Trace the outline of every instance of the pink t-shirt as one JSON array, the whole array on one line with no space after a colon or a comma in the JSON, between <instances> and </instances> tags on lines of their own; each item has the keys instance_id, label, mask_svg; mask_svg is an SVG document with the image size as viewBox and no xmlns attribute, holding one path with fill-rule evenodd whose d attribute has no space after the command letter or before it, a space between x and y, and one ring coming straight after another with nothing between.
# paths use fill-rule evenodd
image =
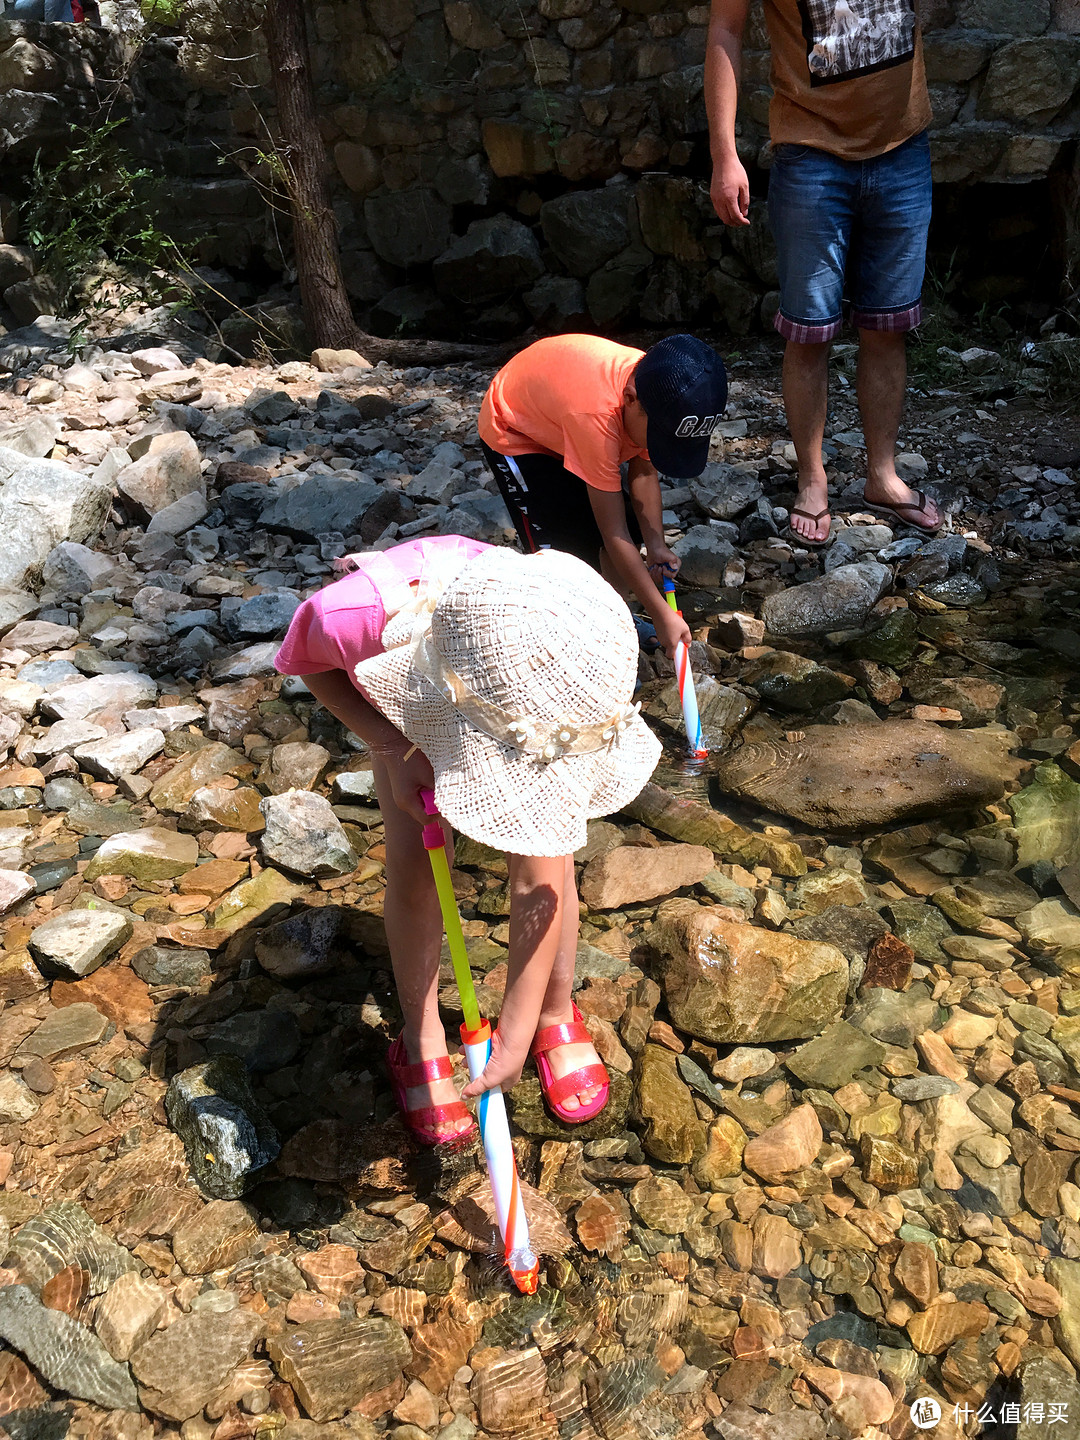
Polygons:
<instances>
[{"instance_id":1,"label":"pink t-shirt","mask_svg":"<svg viewBox=\"0 0 1080 1440\"><path fill-rule=\"evenodd\" d=\"M388 620L413 597L412 586L423 579L427 565L437 564L441 573L452 573L473 558L490 547L481 542L457 536L440 536L407 541L388 550L359 556L358 568L303 602L296 611L274 662L279 673L290 675L312 674L338 669L344 670L355 686L354 665L383 652L382 634Z\"/></svg>"}]
</instances>

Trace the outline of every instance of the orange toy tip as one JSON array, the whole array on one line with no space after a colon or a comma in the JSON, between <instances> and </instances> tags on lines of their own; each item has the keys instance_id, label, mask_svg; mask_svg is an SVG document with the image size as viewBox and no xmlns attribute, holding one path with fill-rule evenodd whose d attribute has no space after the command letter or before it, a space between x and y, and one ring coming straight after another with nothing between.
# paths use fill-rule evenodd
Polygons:
<instances>
[{"instance_id":1,"label":"orange toy tip","mask_svg":"<svg viewBox=\"0 0 1080 1440\"><path fill-rule=\"evenodd\" d=\"M527 1271L510 1270L511 1276L520 1293L531 1295L536 1293L538 1287L539 1271L539 1260Z\"/></svg>"}]
</instances>

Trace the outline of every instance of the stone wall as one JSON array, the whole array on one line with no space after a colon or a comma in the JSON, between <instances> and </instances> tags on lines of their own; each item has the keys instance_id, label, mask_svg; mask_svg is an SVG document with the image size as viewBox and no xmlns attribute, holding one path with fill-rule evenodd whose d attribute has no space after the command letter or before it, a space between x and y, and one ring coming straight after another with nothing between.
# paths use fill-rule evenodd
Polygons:
<instances>
[{"instance_id":1,"label":"stone wall","mask_svg":"<svg viewBox=\"0 0 1080 1440\"><path fill-rule=\"evenodd\" d=\"M332 163L348 284L361 315L380 332L515 334L527 327L714 325L740 336L768 321L776 304L774 260L762 202L767 183L768 53L759 9L748 32L739 143L754 186L753 224L741 233L725 231L712 213L702 80L708 7L665 8L665 0L535 0L346 0L311 5L311 31L324 137ZM934 107L933 157L942 202L955 187L992 184L1007 215L1037 214L1016 186L1043 186L1059 277L1070 241L1067 176L1080 132L1080 0L925 0L926 54ZM287 227L265 198L260 160L274 123L261 38L230 30L215 0L189 0L183 35L145 37L128 74L136 149L171 177L173 227L202 237L203 260L289 287ZM81 46L92 68L94 46L65 27L7 26L0 39L0 136L0 157L25 156L39 126L55 128L57 105L82 95L65 69L62 80L48 62ZM980 227L970 247L985 252L987 235ZM962 227L966 207L951 205Z\"/></svg>"}]
</instances>

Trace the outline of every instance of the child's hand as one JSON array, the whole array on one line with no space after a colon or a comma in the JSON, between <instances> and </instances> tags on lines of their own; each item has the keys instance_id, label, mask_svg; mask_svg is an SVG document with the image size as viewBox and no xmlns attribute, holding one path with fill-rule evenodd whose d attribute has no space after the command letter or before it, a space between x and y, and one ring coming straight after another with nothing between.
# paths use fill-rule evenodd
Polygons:
<instances>
[{"instance_id":1,"label":"child's hand","mask_svg":"<svg viewBox=\"0 0 1080 1440\"><path fill-rule=\"evenodd\" d=\"M665 545L658 545L646 550L648 568L655 582L659 585L665 575L669 578L673 578L678 573L681 563L680 557Z\"/></svg>"},{"instance_id":2,"label":"child's hand","mask_svg":"<svg viewBox=\"0 0 1080 1440\"><path fill-rule=\"evenodd\" d=\"M520 1042L504 1040L501 1029L496 1029L492 1037L491 1055L487 1065L479 1078L469 1083L462 1091L463 1098L474 1098L489 1090L501 1089L505 1092L513 1089L520 1079L525 1061L528 1056L530 1038Z\"/></svg>"},{"instance_id":3,"label":"child's hand","mask_svg":"<svg viewBox=\"0 0 1080 1440\"><path fill-rule=\"evenodd\" d=\"M676 646L680 643L689 645L693 637L686 622L680 614L666 606L662 613L653 620L660 645L669 658L675 659Z\"/></svg>"},{"instance_id":4,"label":"child's hand","mask_svg":"<svg viewBox=\"0 0 1080 1440\"><path fill-rule=\"evenodd\" d=\"M431 822L419 792L434 789L435 782L432 768L427 756L419 749L406 743L407 748L382 755L389 775L395 804L423 826Z\"/></svg>"}]
</instances>

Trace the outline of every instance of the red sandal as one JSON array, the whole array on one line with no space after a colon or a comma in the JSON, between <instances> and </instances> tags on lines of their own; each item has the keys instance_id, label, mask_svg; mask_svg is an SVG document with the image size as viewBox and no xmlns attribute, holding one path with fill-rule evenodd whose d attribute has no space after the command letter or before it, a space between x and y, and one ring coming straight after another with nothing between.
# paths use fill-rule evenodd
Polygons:
<instances>
[{"instance_id":1,"label":"red sandal","mask_svg":"<svg viewBox=\"0 0 1080 1440\"><path fill-rule=\"evenodd\" d=\"M400 1034L392 1044L386 1058L391 1081L398 1106L408 1127L422 1142L433 1145L466 1143L474 1139L478 1129L474 1122L466 1131L442 1135L435 1132L434 1126L472 1118L464 1102L459 1099L446 1104L409 1109L406 1104L406 1089L439 1080L452 1078L452 1064L447 1054L433 1060L409 1063L403 1038Z\"/></svg>"},{"instance_id":2,"label":"red sandal","mask_svg":"<svg viewBox=\"0 0 1080 1440\"><path fill-rule=\"evenodd\" d=\"M595 1062L580 1068L561 1078L556 1079L546 1058L546 1052L563 1044L593 1044L592 1039L584 1025L580 1011L573 1003L573 1022L547 1026L536 1034L530 1052L535 1060L545 1103L556 1118L568 1125L582 1124L596 1116L607 1104L610 1092L609 1078L603 1063ZM595 1086L600 1086L600 1092L593 1101L572 1111L565 1109L562 1103L570 1096Z\"/></svg>"}]
</instances>

